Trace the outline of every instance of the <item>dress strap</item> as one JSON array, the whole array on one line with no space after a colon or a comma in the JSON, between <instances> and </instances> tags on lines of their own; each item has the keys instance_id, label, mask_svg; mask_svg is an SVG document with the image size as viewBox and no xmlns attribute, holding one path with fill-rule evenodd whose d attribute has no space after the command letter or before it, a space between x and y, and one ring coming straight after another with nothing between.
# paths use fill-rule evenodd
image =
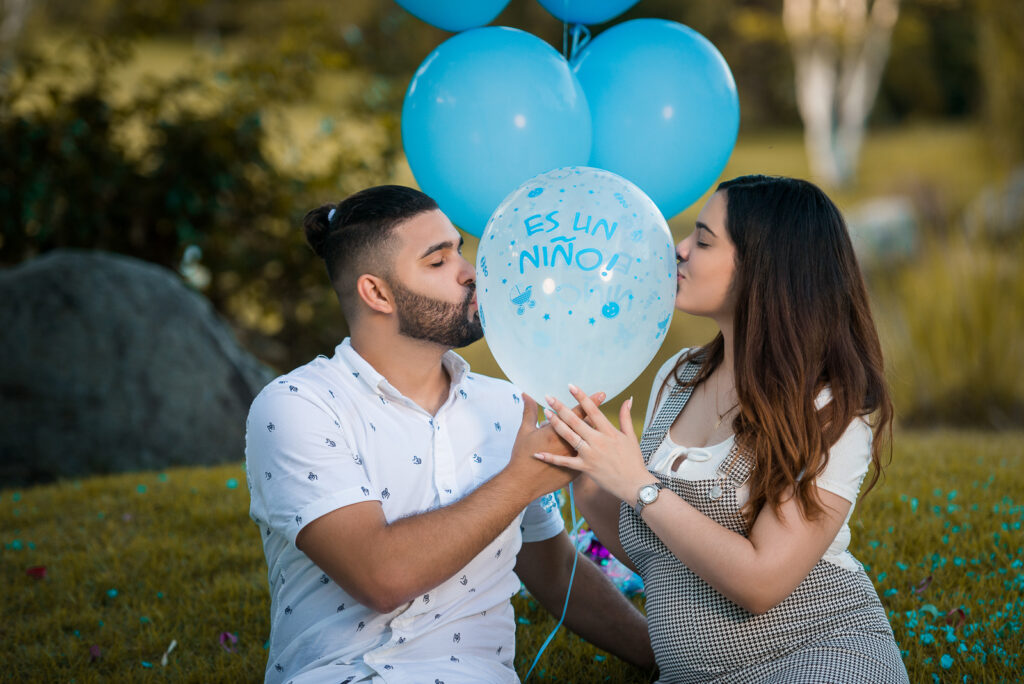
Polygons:
<instances>
[{"instance_id":1,"label":"dress strap","mask_svg":"<svg viewBox=\"0 0 1024 684\"><path fill-rule=\"evenodd\" d=\"M722 479L728 480L734 488L738 488L744 485L748 479L754 464L751 458L745 453L739 449L738 445L734 443L729 453L716 470L716 477Z\"/></svg>"},{"instance_id":2,"label":"dress strap","mask_svg":"<svg viewBox=\"0 0 1024 684\"><path fill-rule=\"evenodd\" d=\"M707 497L713 501L718 500L723 495L726 485L734 490L743 486L747 481L754 465L753 460L739 449L738 445L734 443L729 453L716 470L714 482L708 490Z\"/></svg>"},{"instance_id":3,"label":"dress strap","mask_svg":"<svg viewBox=\"0 0 1024 684\"><path fill-rule=\"evenodd\" d=\"M649 463L651 457L661 443L675 419L686 405L694 388L676 383L672 387L655 414L654 418L643 434L640 445L645 464ZM681 378L682 383L688 383L694 379L701 368L702 357L687 362L682 369Z\"/></svg>"}]
</instances>

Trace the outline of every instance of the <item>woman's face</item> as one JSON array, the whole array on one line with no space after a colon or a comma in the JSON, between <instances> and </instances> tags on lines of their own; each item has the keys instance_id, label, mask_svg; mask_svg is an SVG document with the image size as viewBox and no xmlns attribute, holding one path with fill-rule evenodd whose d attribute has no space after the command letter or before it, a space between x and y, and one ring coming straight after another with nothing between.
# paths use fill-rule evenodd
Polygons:
<instances>
[{"instance_id":1,"label":"woman's face","mask_svg":"<svg viewBox=\"0 0 1024 684\"><path fill-rule=\"evenodd\" d=\"M735 303L735 297L730 288L735 270L736 251L726 229L726 191L718 191L712 195L698 216L694 231L676 246L677 272L677 292L674 305L677 309L690 314L731 321Z\"/></svg>"}]
</instances>

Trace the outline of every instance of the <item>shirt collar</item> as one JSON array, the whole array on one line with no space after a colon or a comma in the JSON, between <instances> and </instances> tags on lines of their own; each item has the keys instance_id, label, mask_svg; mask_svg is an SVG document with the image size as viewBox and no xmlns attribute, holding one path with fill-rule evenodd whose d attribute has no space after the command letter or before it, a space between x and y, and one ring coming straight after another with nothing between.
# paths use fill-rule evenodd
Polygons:
<instances>
[{"instance_id":1,"label":"shirt collar","mask_svg":"<svg viewBox=\"0 0 1024 684\"><path fill-rule=\"evenodd\" d=\"M351 345L350 337L346 337L336 348L336 357L340 357L349 368L352 375L365 384L374 394L386 394L395 398L404 397L391 383L360 355ZM460 384L464 381L470 370L469 364L460 355L449 349L443 355L441 361L451 380L450 391L455 391Z\"/></svg>"}]
</instances>

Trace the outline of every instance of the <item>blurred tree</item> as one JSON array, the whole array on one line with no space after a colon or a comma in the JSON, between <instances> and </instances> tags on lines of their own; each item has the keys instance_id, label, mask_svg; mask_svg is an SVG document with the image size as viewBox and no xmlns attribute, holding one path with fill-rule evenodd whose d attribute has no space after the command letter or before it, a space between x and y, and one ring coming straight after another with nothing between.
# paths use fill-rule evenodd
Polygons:
<instances>
[{"instance_id":1,"label":"blurred tree","mask_svg":"<svg viewBox=\"0 0 1024 684\"><path fill-rule=\"evenodd\" d=\"M283 368L330 350L346 332L322 265L305 244L299 225L304 211L390 177L400 150L391 144L369 156L360 150L341 150L322 173L286 178L266 157L265 99L259 85L263 77L250 66L226 78L233 86L224 94L212 79L190 76L152 85L128 98L111 98L110 68L126 56L109 52L110 44L94 41L85 67L70 67L26 52L19 56L20 76L5 79L14 86L0 90L0 265L10 265L57 247L95 248L124 253L179 270L187 252L188 273L208 276L191 280L234 325L247 347L268 363ZM91 75L73 89L49 87L42 98L34 85L47 81L48 73L64 72ZM145 144L125 145L124 131L131 127ZM203 104L190 109L188 101Z\"/></svg>"},{"instance_id":2,"label":"blurred tree","mask_svg":"<svg viewBox=\"0 0 1024 684\"><path fill-rule=\"evenodd\" d=\"M23 29L33 4L31 0L0 0L0 45L8 45L15 41Z\"/></svg>"},{"instance_id":3,"label":"blurred tree","mask_svg":"<svg viewBox=\"0 0 1024 684\"><path fill-rule=\"evenodd\" d=\"M902 0L900 16L893 33L891 53L872 118L877 123L900 123L912 120L933 120L945 118L965 118L979 115L981 105L978 60L977 21L972 0Z\"/></svg>"},{"instance_id":4,"label":"blurred tree","mask_svg":"<svg viewBox=\"0 0 1024 684\"><path fill-rule=\"evenodd\" d=\"M165 36L210 43L230 40L235 48L248 45L247 58L262 69L272 62L284 77L279 85L293 99L302 98L310 78L321 70L360 67L379 76L381 106L400 108L401 98L415 68L433 48L452 35L418 20L391 0L348 0L336 4L315 0L190 0L186 2L139 0L1 0L34 2L51 26L94 36L139 38ZM883 74L878 107L882 120L976 114L978 54L974 46L975 5L1012 0L901 0L899 21L892 36L892 61L897 63ZM715 2L681 3L676 0L643 0L608 24L589 27L594 35L616 23L639 17L659 17L681 22L706 35L720 50L737 77L743 129L799 125L800 121L794 87L794 62L782 19L784 0L719 0ZM519 27L562 49L563 26L534 0L512 0L494 24Z\"/></svg>"},{"instance_id":5,"label":"blurred tree","mask_svg":"<svg viewBox=\"0 0 1024 684\"><path fill-rule=\"evenodd\" d=\"M978 11L979 37L978 41L980 68L984 92L984 112L990 133L989 137L993 150L1010 164L1024 163L1024 63L1024 4L1018 0L976 0Z\"/></svg>"},{"instance_id":6,"label":"blurred tree","mask_svg":"<svg viewBox=\"0 0 1024 684\"><path fill-rule=\"evenodd\" d=\"M85 70L20 51L17 62L0 60L0 264L11 264L57 246L110 248L179 269L187 249L189 273L209 273L209 281L193 280L237 328L246 345L270 364L287 368L331 348L345 331L321 266L305 246L298 225L305 210L371 184L393 180L402 154L399 120L403 95L415 68L448 34L415 18L391 0L347 0L343 2L255 0L0 0L1 21L16 7L29 8L18 43L51 48L93 36L93 49ZM900 19L892 36L893 67L884 74L879 107L883 119L972 114L978 106L978 59L986 60L984 99L999 141L1022 140L1019 0L902 0ZM595 36L610 25L638 17L661 17L685 23L708 37L722 52L737 77L743 128L799 126L793 62L783 22L783 0L725 0L697 3L644 0L610 23L591 27ZM315 172L300 166L282 170L267 155L269 131L282 102L312 109L330 107L319 140L342 139L350 124L369 125L376 140L371 146L336 145L320 153ZM111 80L112 65L127 58L120 45L156 37L195 42L219 57L214 69L168 83L126 87ZM495 23L523 28L561 49L563 26L533 0L513 0ZM350 98L324 96L322 75L361 74L363 85ZM74 88L73 92L40 86L53 81ZM976 42L976 23L987 27Z\"/></svg>"},{"instance_id":7,"label":"blurred tree","mask_svg":"<svg viewBox=\"0 0 1024 684\"><path fill-rule=\"evenodd\" d=\"M853 181L868 118L878 90L889 52L892 34L899 12L899 0L862 0L783 0L783 22L791 44L795 70L796 99L804 127L805 145L812 174L820 181L833 187L844 187Z\"/></svg>"}]
</instances>

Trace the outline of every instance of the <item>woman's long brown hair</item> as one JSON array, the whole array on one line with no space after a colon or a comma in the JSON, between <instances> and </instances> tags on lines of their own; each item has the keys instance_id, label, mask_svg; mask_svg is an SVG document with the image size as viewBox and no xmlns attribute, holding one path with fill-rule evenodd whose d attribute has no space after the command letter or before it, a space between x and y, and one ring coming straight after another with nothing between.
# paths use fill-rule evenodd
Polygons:
<instances>
[{"instance_id":1,"label":"woman's long brown hair","mask_svg":"<svg viewBox=\"0 0 1024 684\"><path fill-rule=\"evenodd\" d=\"M756 461L748 482L750 495L744 511L749 523L766 504L776 509L793 493L805 518L816 519L824 512L813 483L827 464L829 451L855 418L868 417L874 434L871 457L874 472L865 493L873 487L882 471L881 452L891 441L893 409L883 372L882 352L869 307L867 292L842 215L831 201L817 186L805 181L781 177L743 176L718 185L726 196L726 228L736 248L736 269L731 287L736 294L734 322L734 376L740 411L732 423L738 445ZM698 386L722 363L725 343L720 333L706 345L682 356L671 373L680 384ZM683 383L679 374L688 359L704 355L702 369L690 383ZM830 388L832 400L818 411L814 402L823 389Z\"/></svg>"}]
</instances>

